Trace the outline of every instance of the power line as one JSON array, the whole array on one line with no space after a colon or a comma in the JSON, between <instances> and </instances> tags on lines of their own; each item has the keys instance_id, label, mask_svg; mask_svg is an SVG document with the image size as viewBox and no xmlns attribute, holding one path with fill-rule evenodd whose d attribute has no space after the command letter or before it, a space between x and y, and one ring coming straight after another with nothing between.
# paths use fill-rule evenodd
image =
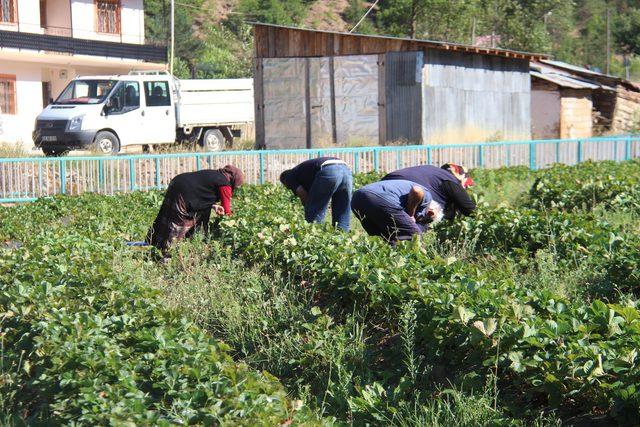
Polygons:
<instances>
[{"instance_id":1,"label":"power line","mask_svg":"<svg viewBox=\"0 0 640 427\"><path fill-rule=\"evenodd\" d=\"M376 0L374 3L367 11L362 17L356 24L349 32L350 33L352 33L360 24L368 15L373 9L377 4L379 1L380 0Z\"/></svg>"}]
</instances>

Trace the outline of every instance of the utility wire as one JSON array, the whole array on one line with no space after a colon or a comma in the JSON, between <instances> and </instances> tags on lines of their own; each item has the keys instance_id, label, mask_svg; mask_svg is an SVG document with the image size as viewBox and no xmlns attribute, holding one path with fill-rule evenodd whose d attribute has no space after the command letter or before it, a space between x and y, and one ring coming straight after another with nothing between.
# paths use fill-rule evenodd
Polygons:
<instances>
[{"instance_id":1,"label":"utility wire","mask_svg":"<svg viewBox=\"0 0 640 427\"><path fill-rule=\"evenodd\" d=\"M368 15L373 9L377 4L379 1L380 0L376 0L374 3L367 11L357 23L349 32L350 33L352 33L362 22Z\"/></svg>"}]
</instances>

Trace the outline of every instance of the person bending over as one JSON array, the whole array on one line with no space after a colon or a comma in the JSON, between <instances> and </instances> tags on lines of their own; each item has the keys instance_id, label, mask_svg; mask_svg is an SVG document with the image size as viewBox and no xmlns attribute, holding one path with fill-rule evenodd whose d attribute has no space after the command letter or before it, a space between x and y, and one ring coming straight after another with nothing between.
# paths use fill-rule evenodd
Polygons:
<instances>
[{"instance_id":1,"label":"person bending over","mask_svg":"<svg viewBox=\"0 0 640 427\"><path fill-rule=\"evenodd\" d=\"M352 193L353 180L351 171L344 161L331 157L321 157L302 162L293 168L285 171L280 176L280 181L300 199L304 207L305 221L320 223L324 220L329 203L332 203L332 223L345 231L349 231L350 225L350 208Z\"/></svg>"},{"instance_id":2,"label":"person bending over","mask_svg":"<svg viewBox=\"0 0 640 427\"><path fill-rule=\"evenodd\" d=\"M423 233L427 228L433 214L429 206L432 200L431 193L424 187L408 180L391 180L376 182L362 187L354 193L352 203L352 210L368 234L374 236L380 236L387 240L390 244L395 245L398 240L410 240L414 235Z\"/></svg>"},{"instance_id":3,"label":"person bending over","mask_svg":"<svg viewBox=\"0 0 640 427\"><path fill-rule=\"evenodd\" d=\"M453 220L457 213L467 216L471 214L476 209L476 205L467 192L466 189L474 184L472 179L465 168L461 166L453 164L446 164L440 167L429 165L424 165L406 168L395 171L383 176L382 181L397 180L407 180L418 184L426 188L431 194L435 205L439 205L442 212L441 216L436 215L433 219L436 222L443 217L449 220Z\"/></svg>"},{"instance_id":4,"label":"person bending over","mask_svg":"<svg viewBox=\"0 0 640 427\"><path fill-rule=\"evenodd\" d=\"M221 169L215 170L204 170L180 174L174 177L169 184L160 210L146 237L146 242L165 252L172 243L192 236L199 228L208 233L209 221L212 209L216 215L231 215L231 202L234 190L244 183L244 176L241 170L231 165L227 165Z\"/></svg>"}]
</instances>

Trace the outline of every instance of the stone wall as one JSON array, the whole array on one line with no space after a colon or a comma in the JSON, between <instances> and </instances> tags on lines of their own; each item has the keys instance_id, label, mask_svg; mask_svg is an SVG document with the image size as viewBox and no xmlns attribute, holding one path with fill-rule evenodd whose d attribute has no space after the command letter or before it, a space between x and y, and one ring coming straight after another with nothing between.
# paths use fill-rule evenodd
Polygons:
<instances>
[{"instance_id":1,"label":"stone wall","mask_svg":"<svg viewBox=\"0 0 640 427\"><path fill-rule=\"evenodd\" d=\"M561 90L561 106L560 129L560 138L566 138L570 139L591 137L593 132L592 115L592 98L590 89L570 89L566 88Z\"/></svg>"}]
</instances>

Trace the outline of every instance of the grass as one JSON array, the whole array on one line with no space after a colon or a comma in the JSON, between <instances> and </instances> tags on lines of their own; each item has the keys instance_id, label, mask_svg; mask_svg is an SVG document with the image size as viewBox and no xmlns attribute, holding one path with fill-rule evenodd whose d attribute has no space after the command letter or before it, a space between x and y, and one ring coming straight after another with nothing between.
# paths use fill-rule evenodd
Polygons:
<instances>
[{"instance_id":1,"label":"grass","mask_svg":"<svg viewBox=\"0 0 640 427\"><path fill-rule=\"evenodd\" d=\"M367 423L402 426L425 425L443 426L454 425L557 425L557 419L552 415L535 420L519 415L514 417L490 384L475 390L452 384L442 373L446 368L433 366L416 356L415 311L409 306L403 307L399 316L397 332L392 332L387 324L393 317L373 321L364 306L342 306L313 288L313 284L298 279L281 271L266 271L246 265L233 257L219 244L197 238L180 245L169 263L159 268L141 253L130 256L116 257L116 268L132 280L151 284L160 290L167 306L184 312L199 325L232 347L236 358L257 369L267 371L279 378L293 396L306 402L320 415L341 423L360 425ZM383 376L397 375L397 389L382 387ZM386 360L401 360L402 372L384 372L390 368ZM414 387L423 391L417 395L404 395L401 389ZM438 248L428 243L429 250L437 252Z\"/></svg>"},{"instance_id":2,"label":"grass","mask_svg":"<svg viewBox=\"0 0 640 427\"><path fill-rule=\"evenodd\" d=\"M23 147L22 143L15 144L0 142L0 158L7 158L26 157L30 157L34 155Z\"/></svg>"}]
</instances>

